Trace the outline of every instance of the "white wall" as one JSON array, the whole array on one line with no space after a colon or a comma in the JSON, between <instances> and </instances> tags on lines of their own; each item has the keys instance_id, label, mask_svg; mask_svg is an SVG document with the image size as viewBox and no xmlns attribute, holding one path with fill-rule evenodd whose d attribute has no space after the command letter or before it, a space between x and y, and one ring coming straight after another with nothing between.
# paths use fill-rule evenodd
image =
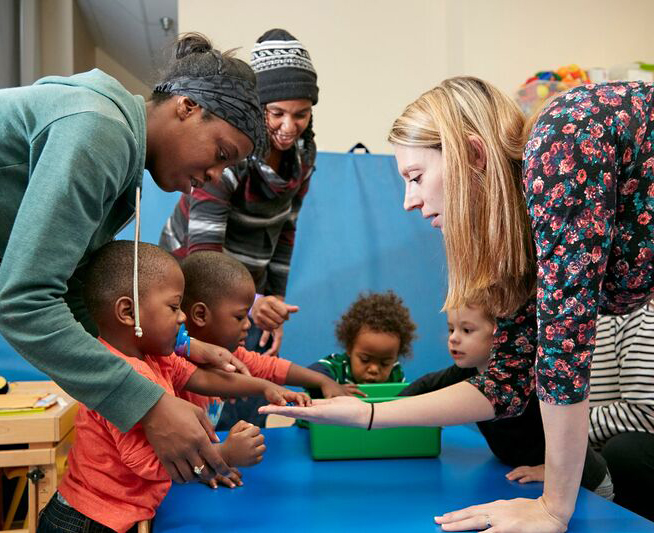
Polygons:
<instances>
[{"instance_id":1,"label":"white wall","mask_svg":"<svg viewBox=\"0 0 654 533\"><path fill-rule=\"evenodd\" d=\"M95 51L95 66L115 78L129 91L133 94L139 94L148 99L152 92L150 87L137 78L113 58L102 49L96 46Z\"/></svg>"},{"instance_id":2,"label":"white wall","mask_svg":"<svg viewBox=\"0 0 654 533\"><path fill-rule=\"evenodd\" d=\"M41 46L41 71L40 76L56 75L67 76L74 74L74 23L73 19L74 9L73 0L49 0L40 4Z\"/></svg>"},{"instance_id":3,"label":"white wall","mask_svg":"<svg viewBox=\"0 0 654 533\"><path fill-rule=\"evenodd\" d=\"M319 150L345 151L358 141L364 142L374 153L391 153L385 138L392 122L408 103L446 77L463 74L477 75L494 83L507 92L512 92L528 77L538 70L548 70L574 62L583 67L606 66L636 60L654 62L654 0L550 0L546 2L507 0L247 0L237 2L218 2L211 0L178 0L179 31L199 31L210 37L218 48L243 47L238 56L247 60L253 43L260 34L273 27L283 27L300 39L309 50L319 75L320 100L315 109L315 121Z\"/></svg>"},{"instance_id":4,"label":"white wall","mask_svg":"<svg viewBox=\"0 0 654 533\"><path fill-rule=\"evenodd\" d=\"M53 75L61 75L66 76L96 68L101 69L118 80L131 92L148 98L152 89L126 69L122 64L95 45L77 4L74 0L48 0L37 3L36 10L40 25L38 29L40 45L40 59L37 55L33 58L38 64L33 79L24 81L27 84L42 76Z\"/></svg>"},{"instance_id":5,"label":"white wall","mask_svg":"<svg viewBox=\"0 0 654 533\"><path fill-rule=\"evenodd\" d=\"M635 61L654 62L654 0L551 0L547 2L519 2L512 0L465 0L461 2L461 13L457 23L466 30L456 34L449 45L461 50L461 61L458 67L459 73L471 74L490 80L506 91L513 91L530 75L539 70L549 70L575 62L583 68L604 67Z\"/></svg>"},{"instance_id":6,"label":"white wall","mask_svg":"<svg viewBox=\"0 0 654 533\"><path fill-rule=\"evenodd\" d=\"M20 84L19 45L19 5L17 0L4 0L0 5L0 88L13 87Z\"/></svg>"}]
</instances>

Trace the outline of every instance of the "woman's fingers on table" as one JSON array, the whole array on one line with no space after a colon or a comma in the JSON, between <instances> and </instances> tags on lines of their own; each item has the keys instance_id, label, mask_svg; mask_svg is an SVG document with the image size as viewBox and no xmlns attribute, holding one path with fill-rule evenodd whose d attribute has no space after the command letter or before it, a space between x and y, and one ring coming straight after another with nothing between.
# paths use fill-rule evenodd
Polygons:
<instances>
[{"instance_id":1,"label":"woman's fingers on table","mask_svg":"<svg viewBox=\"0 0 654 533\"><path fill-rule=\"evenodd\" d=\"M489 528L489 520L484 516L475 516L458 521L454 523L445 524L441 524L442 531L483 531L486 533L500 531L499 529L493 529L492 524Z\"/></svg>"},{"instance_id":2,"label":"woman's fingers on table","mask_svg":"<svg viewBox=\"0 0 654 533\"><path fill-rule=\"evenodd\" d=\"M457 531L482 530L490 528L484 506L472 506L457 511L446 513L441 516L434 516L435 523L440 524L444 531Z\"/></svg>"},{"instance_id":3,"label":"woman's fingers on table","mask_svg":"<svg viewBox=\"0 0 654 533\"><path fill-rule=\"evenodd\" d=\"M457 511L434 517L435 523L440 524L443 531L465 531L475 529L491 533L564 533L568 527L547 511L539 499L531 499L519 498L510 500L500 500L486 504L473 506Z\"/></svg>"}]
</instances>

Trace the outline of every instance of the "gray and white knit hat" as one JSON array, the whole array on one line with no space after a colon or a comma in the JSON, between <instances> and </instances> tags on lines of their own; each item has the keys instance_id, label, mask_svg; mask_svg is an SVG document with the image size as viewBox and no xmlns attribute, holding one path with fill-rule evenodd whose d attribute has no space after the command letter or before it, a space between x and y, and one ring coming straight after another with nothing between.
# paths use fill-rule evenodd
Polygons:
<instances>
[{"instance_id":1,"label":"gray and white knit hat","mask_svg":"<svg viewBox=\"0 0 654 533\"><path fill-rule=\"evenodd\" d=\"M285 30L281 29L271 29L263 34L252 49L251 58L251 66L256 75L259 97L262 104L277 101L300 99L308 99L315 105L318 99L317 75L308 52L304 47L295 37Z\"/></svg>"}]
</instances>

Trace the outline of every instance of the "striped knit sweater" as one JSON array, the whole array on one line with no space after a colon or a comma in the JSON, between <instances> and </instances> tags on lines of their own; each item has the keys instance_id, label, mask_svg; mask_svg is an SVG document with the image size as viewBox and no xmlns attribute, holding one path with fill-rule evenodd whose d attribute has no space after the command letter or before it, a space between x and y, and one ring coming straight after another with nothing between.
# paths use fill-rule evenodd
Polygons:
<instances>
[{"instance_id":1,"label":"striped knit sweater","mask_svg":"<svg viewBox=\"0 0 654 533\"><path fill-rule=\"evenodd\" d=\"M624 316L605 316L600 318L597 331L596 346L591 368L590 415L590 440L595 445L600 446L612 436L626 432L646 432L654 434L654 308L651 303L649 308L644 308Z\"/></svg>"},{"instance_id":2,"label":"striped knit sweater","mask_svg":"<svg viewBox=\"0 0 654 533\"><path fill-rule=\"evenodd\" d=\"M250 158L224 171L219 184L210 183L182 197L164 226L159 245L180 258L199 250L211 250L222 251L243 263L253 276L258 293L284 296L295 237L297 217L308 188L315 161L315 143L305 149L302 138L295 147L283 153L279 174L261 160Z\"/></svg>"}]
</instances>

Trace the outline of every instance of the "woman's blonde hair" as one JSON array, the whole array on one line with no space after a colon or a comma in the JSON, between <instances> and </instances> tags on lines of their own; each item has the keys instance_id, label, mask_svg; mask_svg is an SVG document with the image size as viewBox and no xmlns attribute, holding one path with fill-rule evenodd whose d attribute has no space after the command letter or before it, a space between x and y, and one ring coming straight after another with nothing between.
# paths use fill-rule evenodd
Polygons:
<instances>
[{"instance_id":1,"label":"woman's blonde hair","mask_svg":"<svg viewBox=\"0 0 654 533\"><path fill-rule=\"evenodd\" d=\"M448 265L448 292L443 310L453 309L472 304L480 305L493 316L504 316L514 313L529 297L535 286L535 253L521 179L521 163L525 140L525 118L516 104L492 85L474 77L454 77L425 93L407 107L394 123L388 138L392 144L442 149L444 164L444 180L445 208L443 229Z\"/></svg>"}]
</instances>

